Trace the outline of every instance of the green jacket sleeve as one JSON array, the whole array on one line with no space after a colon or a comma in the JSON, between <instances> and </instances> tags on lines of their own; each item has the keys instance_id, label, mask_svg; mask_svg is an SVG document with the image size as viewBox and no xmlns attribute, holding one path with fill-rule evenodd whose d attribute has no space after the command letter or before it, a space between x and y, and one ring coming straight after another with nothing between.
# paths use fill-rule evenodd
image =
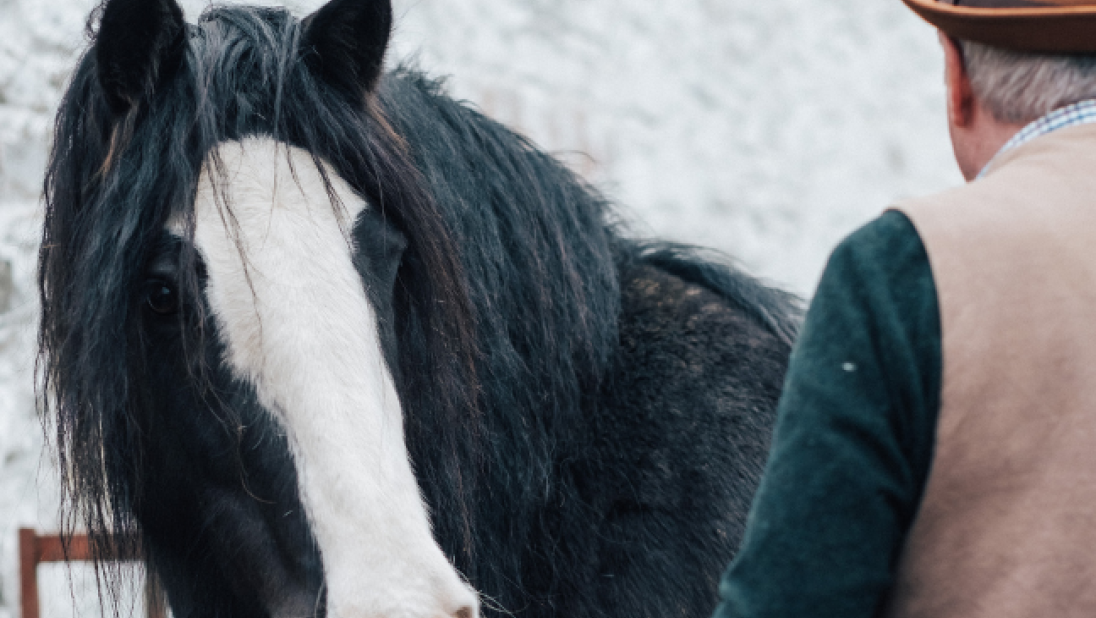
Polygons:
<instances>
[{"instance_id":1,"label":"green jacket sleeve","mask_svg":"<svg viewBox=\"0 0 1096 618\"><path fill-rule=\"evenodd\" d=\"M939 315L934 284L925 250L910 220L892 210L851 235L832 253L795 348L779 407L772 452L754 503L740 552L724 576L716 618L767 617L871 617L879 611L890 586L903 542L917 509L931 461L939 404L941 361Z\"/></svg>"}]
</instances>

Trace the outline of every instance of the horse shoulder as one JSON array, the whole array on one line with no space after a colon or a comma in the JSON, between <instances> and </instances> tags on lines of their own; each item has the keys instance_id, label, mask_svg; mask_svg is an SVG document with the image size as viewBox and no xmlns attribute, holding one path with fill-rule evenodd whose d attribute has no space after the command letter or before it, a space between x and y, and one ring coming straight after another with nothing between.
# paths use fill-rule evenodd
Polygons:
<instances>
[{"instance_id":1,"label":"horse shoulder","mask_svg":"<svg viewBox=\"0 0 1096 618\"><path fill-rule=\"evenodd\" d=\"M632 615L708 615L715 605L719 577L740 542L749 505L763 469L789 351L788 344L732 300L704 286L690 282L651 265L637 264L621 272L622 307L619 323L619 346L613 372L606 382L597 415L599 467L607 494L601 537L602 598L609 607L632 607ZM660 591L658 595L634 595L648 586Z\"/></svg>"}]
</instances>

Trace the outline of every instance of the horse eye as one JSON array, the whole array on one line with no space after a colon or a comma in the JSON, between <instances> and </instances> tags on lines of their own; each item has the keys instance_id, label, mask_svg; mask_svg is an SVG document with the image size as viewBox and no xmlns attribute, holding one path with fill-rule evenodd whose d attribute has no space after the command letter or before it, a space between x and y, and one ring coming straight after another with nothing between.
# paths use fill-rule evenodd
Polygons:
<instances>
[{"instance_id":1,"label":"horse eye","mask_svg":"<svg viewBox=\"0 0 1096 618\"><path fill-rule=\"evenodd\" d=\"M178 309L179 300L177 290L170 284L160 280L150 280L145 283L144 299L150 309L155 313L161 315L169 315L175 313Z\"/></svg>"}]
</instances>

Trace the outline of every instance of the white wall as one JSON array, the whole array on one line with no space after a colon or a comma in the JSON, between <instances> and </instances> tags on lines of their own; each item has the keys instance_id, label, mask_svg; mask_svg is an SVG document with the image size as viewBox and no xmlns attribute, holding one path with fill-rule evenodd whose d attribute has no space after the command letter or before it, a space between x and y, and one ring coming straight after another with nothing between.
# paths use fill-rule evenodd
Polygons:
<instances>
[{"instance_id":1,"label":"white wall","mask_svg":"<svg viewBox=\"0 0 1096 618\"><path fill-rule=\"evenodd\" d=\"M638 231L716 247L734 255L750 270L809 296L832 244L893 201L959 183L944 130L941 61L933 32L895 0L419 0L396 0L398 19L392 59L411 57L433 74L449 75L452 92L516 127L590 177L621 204ZM15 614L17 603L15 528L22 523L49 527L56 509L51 471L43 457L30 387L34 317L32 278L36 204L54 107L83 37L82 28L91 0L0 0L0 258L15 265L16 307L0 316L0 618ZM319 0L299 0L291 6L301 14L315 8ZM190 0L183 4L192 20L206 3Z\"/></svg>"}]
</instances>

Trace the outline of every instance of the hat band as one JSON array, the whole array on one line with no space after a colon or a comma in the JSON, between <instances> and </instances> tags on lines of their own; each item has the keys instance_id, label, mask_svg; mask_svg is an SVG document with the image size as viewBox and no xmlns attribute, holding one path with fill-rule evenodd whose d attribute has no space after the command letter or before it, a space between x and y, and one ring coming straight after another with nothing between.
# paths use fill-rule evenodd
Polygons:
<instances>
[{"instance_id":1,"label":"hat band","mask_svg":"<svg viewBox=\"0 0 1096 618\"><path fill-rule=\"evenodd\" d=\"M1037 7L1046 7L1047 3L1031 0L956 0L950 3L957 6L976 8L1014 8Z\"/></svg>"},{"instance_id":2,"label":"hat band","mask_svg":"<svg viewBox=\"0 0 1096 618\"><path fill-rule=\"evenodd\" d=\"M1041 8L1071 6L1096 6L1096 0L957 0L951 1L943 0L942 3L973 8Z\"/></svg>"}]
</instances>

